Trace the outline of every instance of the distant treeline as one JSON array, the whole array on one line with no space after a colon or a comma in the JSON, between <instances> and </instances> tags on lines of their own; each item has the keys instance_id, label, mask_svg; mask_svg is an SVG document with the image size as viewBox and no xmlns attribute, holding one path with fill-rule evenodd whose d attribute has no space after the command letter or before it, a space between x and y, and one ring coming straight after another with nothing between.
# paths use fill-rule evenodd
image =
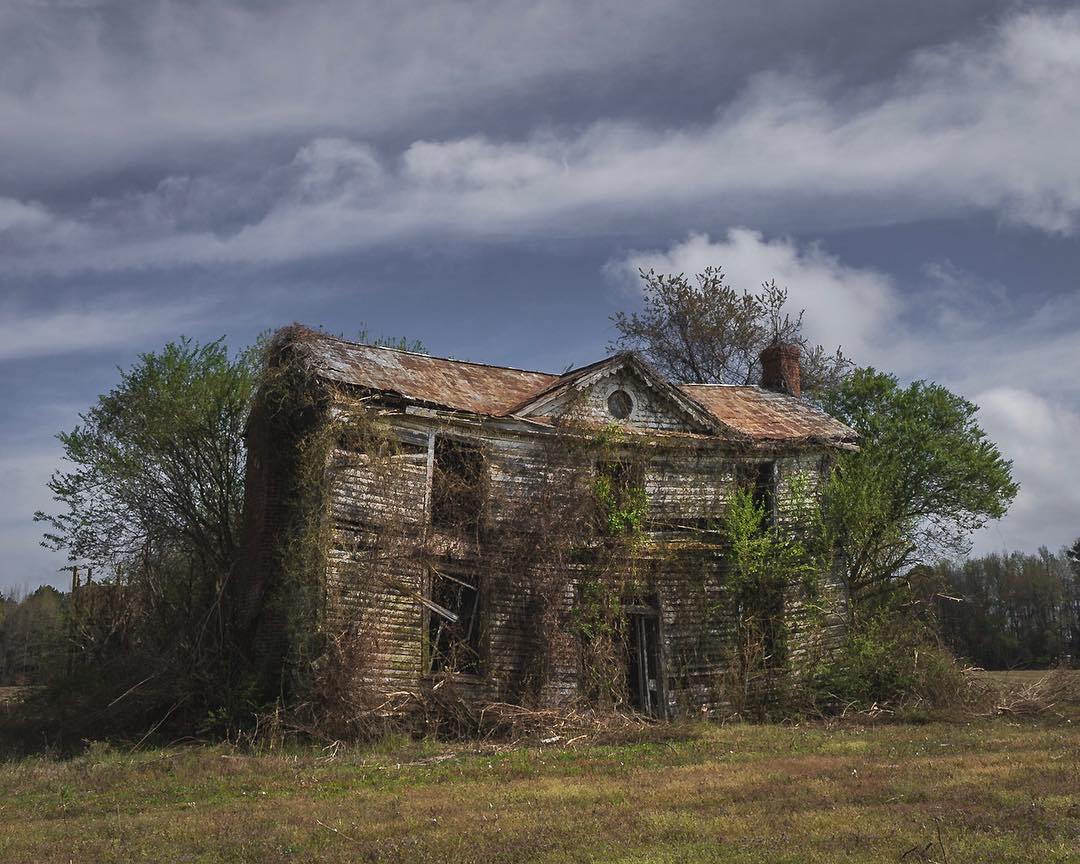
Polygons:
<instances>
[{"instance_id":1,"label":"distant treeline","mask_svg":"<svg viewBox=\"0 0 1080 864\"><path fill-rule=\"evenodd\" d=\"M65 612L68 596L49 586L43 586L20 600L13 594L0 597L0 686L42 684L55 679L65 669L68 641L65 635Z\"/></svg>"},{"instance_id":2,"label":"distant treeline","mask_svg":"<svg viewBox=\"0 0 1080 864\"><path fill-rule=\"evenodd\" d=\"M1044 548L1037 554L993 554L960 562L943 562L934 569L942 589L937 606L942 637L955 653L986 669L1043 668L1065 662L1080 663L1080 544L1056 554Z\"/></svg>"}]
</instances>

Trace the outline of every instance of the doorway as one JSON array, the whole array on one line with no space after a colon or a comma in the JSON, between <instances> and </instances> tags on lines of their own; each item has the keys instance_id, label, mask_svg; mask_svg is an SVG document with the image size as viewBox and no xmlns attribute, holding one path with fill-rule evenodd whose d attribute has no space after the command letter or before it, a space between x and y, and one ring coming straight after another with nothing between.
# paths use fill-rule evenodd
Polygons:
<instances>
[{"instance_id":1,"label":"doorway","mask_svg":"<svg viewBox=\"0 0 1080 864\"><path fill-rule=\"evenodd\" d=\"M626 632L628 691L631 707L647 716L658 717L664 713L663 682L660 643L659 612L647 607L634 607L627 611L627 628Z\"/></svg>"}]
</instances>

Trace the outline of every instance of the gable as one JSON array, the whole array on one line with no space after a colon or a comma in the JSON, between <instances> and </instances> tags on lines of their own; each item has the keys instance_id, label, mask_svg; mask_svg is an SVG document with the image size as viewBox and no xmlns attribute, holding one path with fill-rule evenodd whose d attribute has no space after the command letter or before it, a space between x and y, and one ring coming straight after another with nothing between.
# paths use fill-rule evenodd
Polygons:
<instances>
[{"instance_id":1,"label":"gable","mask_svg":"<svg viewBox=\"0 0 1080 864\"><path fill-rule=\"evenodd\" d=\"M566 374L555 387L550 388L526 405L519 406L513 413L518 416L554 419L571 415L587 423L617 423L632 428L680 433L707 433L716 431L711 418L693 401L658 377L632 355L621 355Z\"/></svg>"}]
</instances>

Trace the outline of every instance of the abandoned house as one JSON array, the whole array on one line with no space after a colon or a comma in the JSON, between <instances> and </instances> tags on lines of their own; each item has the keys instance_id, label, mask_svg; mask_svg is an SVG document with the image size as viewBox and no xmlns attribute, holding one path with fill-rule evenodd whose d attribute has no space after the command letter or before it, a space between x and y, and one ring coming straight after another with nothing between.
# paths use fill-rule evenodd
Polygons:
<instances>
[{"instance_id":1,"label":"abandoned house","mask_svg":"<svg viewBox=\"0 0 1080 864\"><path fill-rule=\"evenodd\" d=\"M243 577L258 641L294 678L342 672L358 703L377 708L398 693L422 693L450 681L460 699L546 706L593 699L660 717L711 711L731 702L734 678L745 690L751 665L768 685L788 679L834 640L844 621L844 593L824 564L812 590L804 579L781 581L750 596L733 586L730 540L723 531L724 515L739 488L751 499L766 531L797 534L804 510L838 450L855 447L854 432L800 398L798 349L777 344L763 352L761 386L671 384L634 353L623 353L559 375L446 359L350 342L294 325L279 332L272 345L270 369L249 422ZM755 631L740 626L756 603Z\"/></svg>"}]
</instances>

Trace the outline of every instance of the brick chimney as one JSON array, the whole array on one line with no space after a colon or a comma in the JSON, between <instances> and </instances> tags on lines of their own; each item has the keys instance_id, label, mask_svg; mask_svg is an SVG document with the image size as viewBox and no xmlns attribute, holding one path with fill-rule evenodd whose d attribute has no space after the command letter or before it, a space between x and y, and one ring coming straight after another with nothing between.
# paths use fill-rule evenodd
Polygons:
<instances>
[{"instance_id":1,"label":"brick chimney","mask_svg":"<svg viewBox=\"0 0 1080 864\"><path fill-rule=\"evenodd\" d=\"M791 395L797 398L801 397L800 374L800 349L796 344L774 343L763 350L760 355L762 370L761 386Z\"/></svg>"}]
</instances>

